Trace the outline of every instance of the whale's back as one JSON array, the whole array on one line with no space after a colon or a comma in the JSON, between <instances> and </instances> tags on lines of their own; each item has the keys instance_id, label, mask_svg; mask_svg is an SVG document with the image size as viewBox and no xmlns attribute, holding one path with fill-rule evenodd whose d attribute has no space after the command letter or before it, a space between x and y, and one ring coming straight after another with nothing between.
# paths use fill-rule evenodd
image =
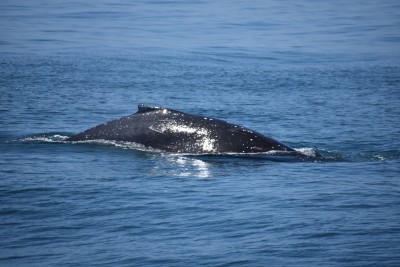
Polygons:
<instances>
[{"instance_id":1,"label":"whale's back","mask_svg":"<svg viewBox=\"0 0 400 267\"><path fill-rule=\"evenodd\" d=\"M170 109L157 107L139 106L138 112L134 114L96 126L85 131L68 139L70 141L101 140L112 140L138 143L147 147L168 152L187 153L250 153L265 152L273 150L282 151L294 151L293 149L273 139L247 128L221 120L197 115L193 115Z\"/></svg>"}]
</instances>

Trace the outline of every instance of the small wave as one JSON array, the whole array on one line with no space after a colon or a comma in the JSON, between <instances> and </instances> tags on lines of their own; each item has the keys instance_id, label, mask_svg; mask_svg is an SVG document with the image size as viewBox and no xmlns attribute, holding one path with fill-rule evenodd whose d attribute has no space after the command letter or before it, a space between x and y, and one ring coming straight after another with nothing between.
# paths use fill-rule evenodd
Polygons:
<instances>
[{"instance_id":1,"label":"small wave","mask_svg":"<svg viewBox=\"0 0 400 267\"><path fill-rule=\"evenodd\" d=\"M378 162L385 161L396 160L400 159L400 152L398 151L386 151L388 152L372 153L368 153L362 154L363 157L370 160L370 161L374 161Z\"/></svg>"},{"instance_id":2,"label":"small wave","mask_svg":"<svg viewBox=\"0 0 400 267\"><path fill-rule=\"evenodd\" d=\"M352 151L345 151L330 149L332 150L326 149L318 149L317 151L321 156L323 158L328 161L333 161L356 162L381 162L399 159L400 157L400 151L386 151L380 152L372 151L368 152Z\"/></svg>"},{"instance_id":3,"label":"small wave","mask_svg":"<svg viewBox=\"0 0 400 267\"><path fill-rule=\"evenodd\" d=\"M65 141L65 140L70 137L62 134L42 134L38 135L35 135L26 137L19 140L19 141L24 142L43 142L56 143Z\"/></svg>"}]
</instances>

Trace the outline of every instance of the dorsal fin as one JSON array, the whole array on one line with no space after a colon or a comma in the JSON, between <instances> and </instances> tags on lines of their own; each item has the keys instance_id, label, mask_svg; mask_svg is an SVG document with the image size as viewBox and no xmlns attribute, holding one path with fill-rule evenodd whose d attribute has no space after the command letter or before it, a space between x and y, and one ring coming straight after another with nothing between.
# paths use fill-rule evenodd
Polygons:
<instances>
[{"instance_id":1,"label":"dorsal fin","mask_svg":"<svg viewBox=\"0 0 400 267\"><path fill-rule=\"evenodd\" d=\"M148 112L161 110L165 108L159 107L154 107L146 106L142 104L138 106L138 112L136 113L144 113Z\"/></svg>"},{"instance_id":2,"label":"dorsal fin","mask_svg":"<svg viewBox=\"0 0 400 267\"><path fill-rule=\"evenodd\" d=\"M138 109L137 113L144 113L156 111L163 111L164 113L169 112L178 113L182 113L182 114L184 113L176 110L175 110L167 108L161 107L154 107L146 106L142 104L140 104L139 106L138 104Z\"/></svg>"}]
</instances>

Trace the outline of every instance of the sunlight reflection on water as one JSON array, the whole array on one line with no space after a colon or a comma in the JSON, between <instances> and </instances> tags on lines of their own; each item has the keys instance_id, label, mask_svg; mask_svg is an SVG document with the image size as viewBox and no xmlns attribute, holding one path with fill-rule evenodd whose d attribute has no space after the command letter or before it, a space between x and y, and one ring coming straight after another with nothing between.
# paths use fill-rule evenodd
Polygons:
<instances>
[{"instance_id":1,"label":"sunlight reflection on water","mask_svg":"<svg viewBox=\"0 0 400 267\"><path fill-rule=\"evenodd\" d=\"M207 178L211 177L210 167L208 163L202 160L188 157L184 156L172 155L165 155L158 160L158 164L154 167L153 172L159 174L165 175L166 174L176 177L186 177Z\"/></svg>"}]
</instances>

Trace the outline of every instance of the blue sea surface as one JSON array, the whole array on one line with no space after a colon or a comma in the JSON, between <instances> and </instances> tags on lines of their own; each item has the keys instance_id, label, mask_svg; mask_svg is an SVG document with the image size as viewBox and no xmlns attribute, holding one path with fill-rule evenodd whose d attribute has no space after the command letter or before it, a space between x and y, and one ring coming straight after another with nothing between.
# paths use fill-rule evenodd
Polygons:
<instances>
[{"instance_id":1,"label":"blue sea surface","mask_svg":"<svg viewBox=\"0 0 400 267\"><path fill-rule=\"evenodd\" d=\"M392 0L374 1L213 1L209 0L189 1L96 1L2 0L0 4L0 266L329 266L400 266L400 2ZM116 143L67 143L65 138L101 123L135 113L140 103L171 108L188 113L209 116L245 126L272 137L302 152L320 154L323 159L291 161L241 155L186 155L144 151Z\"/></svg>"}]
</instances>

